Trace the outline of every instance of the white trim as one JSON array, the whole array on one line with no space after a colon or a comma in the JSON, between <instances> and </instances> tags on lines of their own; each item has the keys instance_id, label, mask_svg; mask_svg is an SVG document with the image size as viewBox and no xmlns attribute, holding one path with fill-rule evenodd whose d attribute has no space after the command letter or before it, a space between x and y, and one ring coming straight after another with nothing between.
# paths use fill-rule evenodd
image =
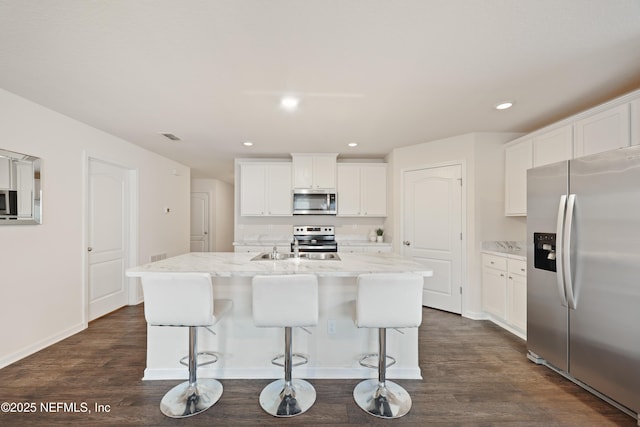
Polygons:
<instances>
[{"instance_id":1,"label":"white trim","mask_svg":"<svg viewBox=\"0 0 640 427\"><path fill-rule=\"evenodd\" d=\"M88 327L87 323L83 322L49 337L45 338L19 350L0 359L0 369L18 361L58 342L70 337L80 332Z\"/></svg>"},{"instance_id":2,"label":"white trim","mask_svg":"<svg viewBox=\"0 0 640 427\"><path fill-rule=\"evenodd\" d=\"M293 370L294 378L317 379L360 379L377 378L377 371L369 368L344 368L298 367ZM275 379L283 377L283 368L266 368L198 368L198 376L204 378L231 379ZM142 380L184 380L188 378L188 369L184 368L146 368ZM387 379L413 379L422 380L420 368L392 368L387 369Z\"/></svg>"}]
</instances>

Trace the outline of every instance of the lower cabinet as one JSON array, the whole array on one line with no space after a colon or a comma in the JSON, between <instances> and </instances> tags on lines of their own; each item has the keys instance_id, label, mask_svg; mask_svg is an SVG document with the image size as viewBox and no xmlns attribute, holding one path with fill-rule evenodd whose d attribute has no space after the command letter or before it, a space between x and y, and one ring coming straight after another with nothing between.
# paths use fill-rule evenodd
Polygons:
<instances>
[{"instance_id":1,"label":"lower cabinet","mask_svg":"<svg viewBox=\"0 0 640 427\"><path fill-rule=\"evenodd\" d=\"M490 315L490 319L499 325L526 340L527 301L526 276L526 261L492 254L482 253L482 260L483 264L482 271L482 302L483 310Z\"/></svg>"},{"instance_id":2,"label":"lower cabinet","mask_svg":"<svg viewBox=\"0 0 640 427\"><path fill-rule=\"evenodd\" d=\"M372 253L392 253L392 248L390 244L381 244L359 245L340 245L339 243L338 250L341 253L361 253L365 252Z\"/></svg>"},{"instance_id":3,"label":"lower cabinet","mask_svg":"<svg viewBox=\"0 0 640 427\"><path fill-rule=\"evenodd\" d=\"M257 245L236 245L234 248L234 252L239 253L252 253L254 252L259 253L264 252L268 252L273 250L273 244ZM276 247L278 252L282 253L286 253L291 252L290 244L285 245L279 244Z\"/></svg>"}]
</instances>

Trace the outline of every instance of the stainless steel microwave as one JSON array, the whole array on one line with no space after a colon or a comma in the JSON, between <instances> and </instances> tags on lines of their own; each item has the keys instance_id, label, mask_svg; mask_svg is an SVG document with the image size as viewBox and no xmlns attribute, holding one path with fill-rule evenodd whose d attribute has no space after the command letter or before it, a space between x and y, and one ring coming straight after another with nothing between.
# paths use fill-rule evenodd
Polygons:
<instances>
[{"instance_id":1,"label":"stainless steel microwave","mask_svg":"<svg viewBox=\"0 0 640 427\"><path fill-rule=\"evenodd\" d=\"M335 191L327 190L295 189L293 192L293 215L337 215L337 195Z\"/></svg>"}]
</instances>

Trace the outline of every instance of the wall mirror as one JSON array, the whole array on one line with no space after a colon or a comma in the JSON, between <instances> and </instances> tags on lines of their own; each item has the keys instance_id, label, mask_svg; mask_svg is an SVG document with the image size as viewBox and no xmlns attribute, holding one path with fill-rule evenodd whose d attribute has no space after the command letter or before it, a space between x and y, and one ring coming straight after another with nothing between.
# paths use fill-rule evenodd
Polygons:
<instances>
[{"instance_id":1,"label":"wall mirror","mask_svg":"<svg viewBox=\"0 0 640 427\"><path fill-rule=\"evenodd\" d=\"M42 224L42 209L41 200L42 196L41 183L41 159L36 157L6 150L0 149L0 225Z\"/></svg>"}]
</instances>

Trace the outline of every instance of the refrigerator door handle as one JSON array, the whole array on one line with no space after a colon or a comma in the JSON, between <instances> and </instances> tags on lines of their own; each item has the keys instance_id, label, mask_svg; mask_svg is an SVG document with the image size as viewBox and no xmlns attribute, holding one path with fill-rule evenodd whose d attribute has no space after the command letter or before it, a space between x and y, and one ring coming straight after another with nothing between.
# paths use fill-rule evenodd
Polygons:
<instances>
[{"instance_id":1,"label":"refrigerator door handle","mask_svg":"<svg viewBox=\"0 0 640 427\"><path fill-rule=\"evenodd\" d=\"M572 309L576 310L576 301L572 281L571 258L571 239L573 215L576 195L571 193L568 197L567 202L566 218L562 240L563 246L563 260L562 258L563 269L565 273L565 289L569 306Z\"/></svg>"},{"instance_id":2,"label":"refrigerator door handle","mask_svg":"<svg viewBox=\"0 0 640 427\"><path fill-rule=\"evenodd\" d=\"M561 301L561 305L567 307L567 300L565 292L563 257L564 255L563 248L564 223L567 200L567 195L562 195L560 198L557 217L556 238L556 270L557 268L556 276L557 286Z\"/></svg>"}]
</instances>

